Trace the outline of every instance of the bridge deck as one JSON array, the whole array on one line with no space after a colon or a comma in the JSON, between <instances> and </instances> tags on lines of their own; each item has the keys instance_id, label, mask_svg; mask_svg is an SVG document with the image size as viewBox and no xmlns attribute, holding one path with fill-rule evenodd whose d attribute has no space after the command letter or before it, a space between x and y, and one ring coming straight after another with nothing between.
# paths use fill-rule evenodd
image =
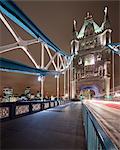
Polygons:
<instances>
[{"instance_id":1,"label":"bridge deck","mask_svg":"<svg viewBox=\"0 0 120 150\"><path fill-rule=\"evenodd\" d=\"M34 114L17 119L1 123L1 145L2 149L29 149L29 150L34 149L38 149L45 150L43 149L56 150L67 150L65 149L73 150L77 149L84 150L86 149L85 145L85 139L81 113L81 103L79 102L73 102L63 105L50 109Z\"/></svg>"}]
</instances>

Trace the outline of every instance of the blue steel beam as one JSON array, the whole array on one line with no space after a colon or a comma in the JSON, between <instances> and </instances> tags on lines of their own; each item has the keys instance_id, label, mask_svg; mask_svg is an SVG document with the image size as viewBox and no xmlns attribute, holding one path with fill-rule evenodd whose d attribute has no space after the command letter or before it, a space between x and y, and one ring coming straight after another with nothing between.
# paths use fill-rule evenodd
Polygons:
<instances>
[{"instance_id":1,"label":"blue steel beam","mask_svg":"<svg viewBox=\"0 0 120 150\"><path fill-rule=\"evenodd\" d=\"M116 43L110 43L107 45L116 46L120 46L120 42Z\"/></svg>"},{"instance_id":2,"label":"blue steel beam","mask_svg":"<svg viewBox=\"0 0 120 150\"><path fill-rule=\"evenodd\" d=\"M110 43L106 45L112 50L112 51L120 56L120 43Z\"/></svg>"},{"instance_id":3,"label":"blue steel beam","mask_svg":"<svg viewBox=\"0 0 120 150\"><path fill-rule=\"evenodd\" d=\"M30 18L27 17L23 12L13 1L9 0L0 0L0 9L2 13L3 13L7 16L17 24L30 34L35 38L40 40L41 42L41 40L47 44L49 48L56 52L58 52L62 55L65 56L69 56L67 57L71 56L71 55L65 52L59 48L44 34L30 19Z\"/></svg>"},{"instance_id":4,"label":"blue steel beam","mask_svg":"<svg viewBox=\"0 0 120 150\"><path fill-rule=\"evenodd\" d=\"M60 72L54 71L51 70L51 71L41 69L37 69L32 67L30 67L21 63L16 62L5 58L0 58L0 69L1 71L12 72L27 74L41 76L49 76L47 75L51 76L50 75L52 76L61 74Z\"/></svg>"}]
</instances>

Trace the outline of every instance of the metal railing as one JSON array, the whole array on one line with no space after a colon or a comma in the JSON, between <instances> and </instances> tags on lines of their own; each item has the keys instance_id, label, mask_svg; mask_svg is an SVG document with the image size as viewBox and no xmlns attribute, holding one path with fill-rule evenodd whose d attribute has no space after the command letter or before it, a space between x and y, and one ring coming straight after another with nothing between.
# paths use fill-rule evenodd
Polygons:
<instances>
[{"instance_id":1,"label":"metal railing","mask_svg":"<svg viewBox=\"0 0 120 150\"><path fill-rule=\"evenodd\" d=\"M83 104L82 111L83 115L83 119L85 131L85 135L86 139L87 147L88 150L117 150L117 147L113 144L111 140L100 125L97 121L96 119L87 107Z\"/></svg>"},{"instance_id":2,"label":"metal railing","mask_svg":"<svg viewBox=\"0 0 120 150\"><path fill-rule=\"evenodd\" d=\"M42 101L38 100L26 101L14 102L10 102L0 103L0 121L3 121L12 119L20 117L34 113L50 108L55 107L59 105L66 104L64 103L68 102L60 99L58 100L50 100Z\"/></svg>"}]
</instances>

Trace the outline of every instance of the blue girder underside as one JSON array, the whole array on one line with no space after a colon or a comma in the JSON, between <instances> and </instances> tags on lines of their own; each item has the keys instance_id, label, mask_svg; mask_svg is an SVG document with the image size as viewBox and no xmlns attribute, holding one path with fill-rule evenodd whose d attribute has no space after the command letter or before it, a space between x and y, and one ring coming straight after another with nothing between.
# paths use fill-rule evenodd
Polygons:
<instances>
[{"instance_id":1,"label":"blue girder underside","mask_svg":"<svg viewBox=\"0 0 120 150\"><path fill-rule=\"evenodd\" d=\"M43 76L58 75L62 73L56 71L50 70L51 71L40 69L34 68L23 64L18 62L13 61L5 58L0 58L0 69L1 71L12 72L20 73L25 74L35 75L39 76Z\"/></svg>"},{"instance_id":2,"label":"blue girder underside","mask_svg":"<svg viewBox=\"0 0 120 150\"><path fill-rule=\"evenodd\" d=\"M115 54L120 55L120 42L118 43L110 43L106 45L115 53Z\"/></svg>"}]
</instances>

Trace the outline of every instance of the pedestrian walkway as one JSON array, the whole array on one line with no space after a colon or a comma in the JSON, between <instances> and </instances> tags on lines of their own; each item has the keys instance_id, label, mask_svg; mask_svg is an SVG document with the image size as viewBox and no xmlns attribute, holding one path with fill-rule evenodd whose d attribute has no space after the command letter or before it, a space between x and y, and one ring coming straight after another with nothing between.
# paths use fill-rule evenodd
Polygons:
<instances>
[{"instance_id":1,"label":"pedestrian walkway","mask_svg":"<svg viewBox=\"0 0 120 150\"><path fill-rule=\"evenodd\" d=\"M27 149L32 150L38 149L36 150L47 150L45 149L54 150L85 150L86 148L84 132L82 121L81 104L81 102L72 102L64 105L58 106L57 107L42 111L31 115L8 121L1 123L1 145L2 149L14 149L19 150L23 149L23 150Z\"/></svg>"}]
</instances>

